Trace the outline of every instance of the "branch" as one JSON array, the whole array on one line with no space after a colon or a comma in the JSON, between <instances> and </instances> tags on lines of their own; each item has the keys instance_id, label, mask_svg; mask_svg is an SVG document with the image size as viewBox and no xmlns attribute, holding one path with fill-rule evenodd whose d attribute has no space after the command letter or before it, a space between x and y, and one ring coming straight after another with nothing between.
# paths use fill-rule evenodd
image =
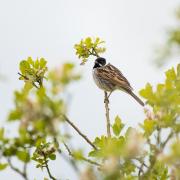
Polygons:
<instances>
[{"instance_id":1,"label":"branch","mask_svg":"<svg viewBox=\"0 0 180 180\"><path fill-rule=\"evenodd\" d=\"M86 140L86 142L96 150L97 150L97 148L87 137L87 136L82 133L74 124L70 121L66 115L63 115L65 121L73 127L78 133L81 137L83 137L84 140Z\"/></svg>"},{"instance_id":2,"label":"branch","mask_svg":"<svg viewBox=\"0 0 180 180\"><path fill-rule=\"evenodd\" d=\"M81 159L93 165L100 166L102 165L98 163L87 158L83 157L81 157ZM69 156L73 157L74 158L75 158L74 154L73 154L68 146L64 141L63 143L65 147L68 152Z\"/></svg>"},{"instance_id":3,"label":"branch","mask_svg":"<svg viewBox=\"0 0 180 180\"><path fill-rule=\"evenodd\" d=\"M92 48L92 52L94 52L95 56L98 57L99 57L99 56L94 47Z\"/></svg>"},{"instance_id":4,"label":"branch","mask_svg":"<svg viewBox=\"0 0 180 180\"><path fill-rule=\"evenodd\" d=\"M22 170L20 170L13 165L10 158L7 158L8 163L11 169L13 170L20 175L26 180L28 180L28 178L26 172L26 167L24 167L24 171L22 172L20 171ZM26 163L25 162L25 164L26 164Z\"/></svg>"},{"instance_id":5,"label":"branch","mask_svg":"<svg viewBox=\"0 0 180 180\"><path fill-rule=\"evenodd\" d=\"M157 160L157 155L160 151L164 151L162 150L164 149L166 145L172 137L173 136L173 132L171 131L164 142L162 143L160 144L160 140L161 142L160 135L160 130L158 130L157 143L159 143L160 145L160 148L155 150L157 151L155 152L153 162L152 160L150 166L149 166L147 171L146 172L142 177L143 178L144 178L151 172L154 167L155 164ZM150 142L150 139L149 142L148 142L151 148L153 146Z\"/></svg>"},{"instance_id":6,"label":"branch","mask_svg":"<svg viewBox=\"0 0 180 180\"><path fill-rule=\"evenodd\" d=\"M144 173L143 168L144 166L147 167L145 163L144 164L144 160L139 168L138 166L139 170L138 172L138 176L139 180L142 172L142 175Z\"/></svg>"},{"instance_id":7,"label":"branch","mask_svg":"<svg viewBox=\"0 0 180 180\"><path fill-rule=\"evenodd\" d=\"M162 143L161 147L162 151L164 149L166 145L172 137L173 136L173 132L171 131L166 140Z\"/></svg>"},{"instance_id":8,"label":"branch","mask_svg":"<svg viewBox=\"0 0 180 180\"><path fill-rule=\"evenodd\" d=\"M94 56L99 57L99 56L95 50L96 49L92 48L92 53L88 48L89 55L90 55Z\"/></svg>"},{"instance_id":9,"label":"branch","mask_svg":"<svg viewBox=\"0 0 180 180\"><path fill-rule=\"evenodd\" d=\"M58 180L54 177L53 177L51 173L47 162L46 156L42 151L42 153L44 157L45 162L45 166L44 166L46 169L48 173L50 179L54 180Z\"/></svg>"},{"instance_id":10,"label":"branch","mask_svg":"<svg viewBox=\"0 0 180 180\"><path fill-rule=\"evenodd\" d=\"M106 91L104 92L105 94L104 100L106 112L106 118L107 132L107 136L110 137L111 137L110 124L109 110L109 98L107 97L109 97Z\"/></svg>"},{"instance_id":11,"label":"branch","mask_svg":"<svg viewBox=\"0 0 180 180\"><path fill-rule=\"evenodd\" d=\"M25 161L23 168L23 173L27 180L27 163Z\"/></svg>"},{"instance_id":12,"label":"branch","mask_svg":"<svg viewBox=\"0 0 180 180\"><path fill-rule=\"evenodd\" d=\"M80 172L79 168L76 163L76 162L74 159L70 159L69 161L69 157L59 149L57 150L59 154L60 155L61 155L63 159L69 163L70 163L70 164L73 169L75 173L79 174Z\"/></svg>"},{"instance_id":13,"label":"branch","mask_svg":"<svg viewBox=\"0 0 180 180\"><path fill-rule=\"evenodd\" d=\"M68 162L69 164L70 163L70 164L75 172L75 173L79 174L80 171L75 161L73 160L75 159L70 159L70 162L69 162L69 158L65 155L67 154L64 154L60 148L57 148L57 151L60 156L62 156L62 158ZM56 137L54 137L54 142L58 144L59 146L59 144Z\"/></svg>"},{"instance_id":14,"label":"branch","mask_svg":"<svg viewBox=\"0 0 180 180\"><path fill-rule=\"evenodd\" d=\"M18 72L18 76L19 75L25 79L25 80L29 80L29 78L28 78L22 74Z\"/></svg>"}]
</instances>

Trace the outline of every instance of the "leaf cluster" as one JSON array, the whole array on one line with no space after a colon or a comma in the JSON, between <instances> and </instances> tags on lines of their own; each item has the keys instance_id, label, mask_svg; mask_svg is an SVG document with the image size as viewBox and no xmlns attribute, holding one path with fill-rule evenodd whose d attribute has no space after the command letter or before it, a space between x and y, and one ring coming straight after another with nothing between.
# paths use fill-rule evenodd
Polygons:
<instances>
[{"instance_id":1,"label":"leaf cluster","mask_svg":"<svg viewBox=\"0 0 180 180\"><path fill-rule=\"evenodd\" d=\"M90 37L88 37L86 38L81 40L80 43L76 44L75 45L74 47L76 51L76 55L77 55L79 59L81 59L82 62L81 63L82 65L86 63L89 57L92 56L99 57L99 54L104 53L106 50L104 46L103 45L105 42L100 39L101 38L96 38L94 39Z\"/></svg>"},{"instance_id":2,"label":"leaf cluster","mask_svg":"<svg viewBox=\"0 0 180 180\"><path fill-rule=\"evenodd\" d=\"M34 86L38 88L42 87L43 83L43 79L45 78L45 74L47 71L47 65L46 67L47 61L43 58L41 58L34 61L31 57L28 57L27 60L23 60L21 61L19 66L20 70L20 74L19 72L20 78L18 79L25 81L25 87L29 89L30 89Z\"/></svg>"},{"instance_id":3,"label":"leaf cluster","mask_svg":"<svg viewBox=\"0 0 180 180\"><path fill-rule=\"evenodd\" d=\"M50 159L51 160L55 160L56 158L56 146L52 143L48 142L48 143L43 140L44 141L38 141L36 144L36 148L33 154L32 159L33 160L37 162L37 166L35 167L39 168L43 168L42 169L47 166L47 165Z\"/></svg>"}]
</instances>

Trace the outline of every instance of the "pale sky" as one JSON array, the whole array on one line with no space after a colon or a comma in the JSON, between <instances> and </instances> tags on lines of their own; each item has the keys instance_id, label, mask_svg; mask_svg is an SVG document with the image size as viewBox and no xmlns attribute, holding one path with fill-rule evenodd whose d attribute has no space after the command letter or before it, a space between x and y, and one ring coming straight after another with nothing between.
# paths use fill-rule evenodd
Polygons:
<instances>
[{"instance_id":1,"label":"pale sky","mask_svg":"<svg viewBox=\"0 0 180 180\"><path fill-rule=\"evenodd\" d=\"M1 126L5 122L7 113L13 106L13 91L22 87L23 83L18 80L18 63L29 56L35 57L43 57L47 59L49 67L53 67L58 65L67 60L77 63L78 69L83 72L84 77L81 82L73 84L70 90L73 96L72 103L69 111L69 115L71 119L91 139L106 133L105 124L103 97L103 92L96 87L92 79L92 70L93 62L88 62L85 67L79 66L79 61L75 55L73 46L83 38L88 36L99 37L106 41L107 51L104 56L111 63L119 68L130 82L136 93L148 82L155 84L162 81L164 77L163 73L166 69L175 64L171 63L158 70L152 65L152 58L155 46L164 40L166 28L174 24L174 10L178 4L179 0L153 0L149 1L141 0L77 0L13 0L0 0L0 74L3 74L7 78L4 82L0 82L1 91L0 96L1 101L0 106L0 122ZM111 122L113 122L113 118L118 114L127 125L135 127L144 119L143 108L129 96L119 91L112 94L110 101L110 108ZM54 175L63 179L77 180L77 178L69 166L60 161L59 163L52 163L50 167ZM0 179L22 179L17 175L8 169L0 173ZM44 177L40 170L36 170L34 163L29 172L31 176L30 179L35 179L40 180ZM76 147L84 147L89 148L83 140L72 130L72 134L75 136L73 142Z\"/></svg>"}]
</instances>

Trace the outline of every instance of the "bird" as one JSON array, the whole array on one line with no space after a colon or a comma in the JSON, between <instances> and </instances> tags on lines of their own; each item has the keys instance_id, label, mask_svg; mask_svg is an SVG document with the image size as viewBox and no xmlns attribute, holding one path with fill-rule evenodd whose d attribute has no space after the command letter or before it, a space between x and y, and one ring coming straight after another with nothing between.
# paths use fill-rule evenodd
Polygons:
<instances>
[{"instance_id":1,"label":"bird","mask_svg":"<svg viewBox=\"0 0 180 180\"><path fill-rule=\"evenodd\" d=\"M106 59L102 57L97 57L97 58L95 61L93 68L93 78L97 86L105 92L110 92L108 96L109 99L109 97L113 91L118 90L124 91L126 93L132 96L140 105L144 106L144 102L138 97L133 93L133 89L128 81L125 77L120 70L111 64L110 63L106 64Z\"/></svg>"}]
</instances>

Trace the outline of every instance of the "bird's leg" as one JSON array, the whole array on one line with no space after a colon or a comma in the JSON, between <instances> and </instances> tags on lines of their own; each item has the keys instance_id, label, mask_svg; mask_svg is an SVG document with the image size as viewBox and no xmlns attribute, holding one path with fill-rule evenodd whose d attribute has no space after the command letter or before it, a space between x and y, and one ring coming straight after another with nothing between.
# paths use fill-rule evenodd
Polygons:
<instances>
[{"instance_id":1,"label":"bird's leg","mask_svg":"<svg viewBox=\"0 0 180 180\"><path fill-rule=\"evenodd\" d=\"M109 105L109 97L107 92L105 90L104 92L105 96L104 97L104 101L105 105L107 102Z\"/></svg>"},{"instance_id":2,"label":"bird's leg","mask_svg":"<svg viewBox=\"0 0 180 180\"><path fill-rule=\"evenodd\" d=\"M109 101L109 98L113 91L111 91L108 96L107 98L108 98Z\"/></svg>"}]
</instances>

